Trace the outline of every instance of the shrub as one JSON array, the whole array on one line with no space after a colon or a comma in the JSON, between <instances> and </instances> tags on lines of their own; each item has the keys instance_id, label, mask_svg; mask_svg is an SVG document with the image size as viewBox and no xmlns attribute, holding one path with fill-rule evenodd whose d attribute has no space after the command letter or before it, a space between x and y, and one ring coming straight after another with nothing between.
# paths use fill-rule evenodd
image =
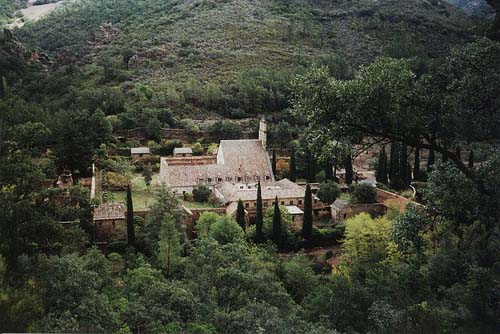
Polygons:
<instances>
[{"instance_id":1,"label":"shrub","mask_svg":"<svg viewBox=\"0 0 500 334\"><path fill-rule=\"evenodd\" d=\"M194 189L193 190L193 197L194 201L202 203L206 203L208 200L211 193L210 189L206 186L204 185L200 185Z\"/></svg>"},{"instance_id":2,"label":"shrub","mask_svg":"<svg viewBox=\"0 0 500 334\"><path fill-rule=\"evenodd\" d=\"M317 195L323 203L327 204L331 204L332 203L340 196L341 192L339 185L335 182L329 181L330 182L321 183Z\"/></svg>"},{"instance_id":3,"label":"shrub","mask_svg":"<svg viewBox=\"0 0 500 334\"><path fill-rule=\"evenodd\" d=\"M367 204L376 203L376 191L375 187L372 186L367 184L362 184L360 185L356 185L351 188L351 203L356 204Z\"/></svg>"}]
</instances>

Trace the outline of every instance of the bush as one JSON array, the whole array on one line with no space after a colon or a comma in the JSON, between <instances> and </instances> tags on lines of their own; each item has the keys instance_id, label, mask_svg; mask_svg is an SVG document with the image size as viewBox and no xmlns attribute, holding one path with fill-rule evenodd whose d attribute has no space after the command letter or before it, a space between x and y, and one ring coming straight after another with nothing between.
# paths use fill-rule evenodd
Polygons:
<instances>
[{"instance_id":1,"label":"bush","mask_svg":"<svg viewBox=\"0 0 500 334\"><path fill-rule=\"evenodd\" d=\"M341 192L339 185L337 183L330 181L323 183L320 184L320 188L318 191L317 195L323 203L327 204L331 204L332 203L340 196Z\"/></svg>"},{"instance_id":2,"label":"bush","mask_svg":"<svg viewBox=\"0 0 500 334\"><path fill-rule=\"evenodd\" d=\"M201 144L202 143L197 142L193 144L191 148L194 156L199 156L203 154L203 148Z\"/></svg>"},{"instance_id":3,"label":"bush","mask_svg":"<svg viewBox=\"0 0 500 334\"><path fill-rule=\"evenodd\" d=\"M367 184L362 184L360 185L355 185L351 187L351 203L354 204L367 204L376 203L376 191L375 187L372 186Z\"/></svg>"},{"instance_id":4,"label":"bush","mask_svg":"<svg viewBox=\"0 0 500 334\"><path fill-rule=\"evenodd\" d=\"M210 189L206 186L205 185L201 185L194 189L193 190L193 197L194 201L202 203L206 203L207 202L209 198L211 193Z\"/></svg>"},{"instance_id":5,"label":"bush","mask_svg":"<svg viewBox=\"0 0 500 334\"><path fill-rule=\"evenodd\" d=\"M173 154L174 148L183 147L183 144L181 140L180 140L174 139L176 140L162 140L159 150L159 154L163 156L168 156Z\"/></svg>"}]
</instances>

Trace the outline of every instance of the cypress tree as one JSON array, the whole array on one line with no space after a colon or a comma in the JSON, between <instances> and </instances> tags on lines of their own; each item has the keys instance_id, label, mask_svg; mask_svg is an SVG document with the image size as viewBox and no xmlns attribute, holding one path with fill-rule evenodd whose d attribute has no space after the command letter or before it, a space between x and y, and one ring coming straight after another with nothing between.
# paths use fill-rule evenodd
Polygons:
<instances>
[{"instance_id":1,"label":"cypress tree","mask_svg":"<svg viewBox=\"0 0 500 334\"><path fill-rule=\"evenodd\" d=\"M134 221L133 204L131 190L130 184L128 184L127 189L127 214L126 218L127 232L127 238L128 246L132 246L131 247L135 245L135 234Z\"/></svg>"},{"instance_id":2,"label":"cypress tree","mask_svg":"<svg viewBox=\"0 0 500 334\"><path fill-rule=\"evenodd\" d=\"M458 159L461 160L462 160L461 155L461 149L459 145L457 145L456 148L456 153L455 153Z\"/></svg>"},{"instance_id":3,"label":"cypress tree","mask_svg":"<svg viewBox=\"0 0 500 334\"><path fill-rule=\"evenodd\" d=\"M256 230L255 241L259 243L264 241L263 226L263 208L262 204L261 185L259 180L258 185L257 191L256 210L256 215L255 220Z\"/></svg>"},{"instance_id":4,"label":"cypress tree","mask_svg":"<svg viewBox=\"0 0 500 334\"><path fill-rule=\"evenodd\" d=\"M293 147L292 146L291 150L289 168L289 177L291 181L295 182L297 178L297 174L296 157L295 148Z\"/></svg>"},{"instance_id":5,"label":"cypress tree","mask_svg":"<svg viewBox=\"0 0 500 334\"><path fill-rule=\"evenodd\" d=\"M236 221L244 231L246 231L245 212L244 205L243 207L243 202L239 199L237 208L237 212Z\"/></svg>"},{"instance_id":6,"label":"cypress tree","mask_svg":"<svg viewBox=\"0 0 500 334\"><path fill-rule=\"evenodd\" d=\"M387 156L385 150L385 146L383 146L379 154L379 158L378 163L376 174L376 180L381 183L386 184L388 183L387 168Z\"/></svg>"},{"instance_id":7,"label":"cypress tree","mask_svg":"<svg viewBox=\"0 0 500 334\"><path fill-rule=\"evenodd\" d=\"M272 236L272 240L279 248L281 244L281 214L278 201L278 197L276 196L275 200L274 209L273 220L272 229L272 233L271 238Z\"/></svg>"},{"instance_id":8,"label":"cypress tree","mask_svg":"<svg viewBox=\"0 0 500 334\"><path fill-rule=\"evenodd\" d=\"M276 176L277 168L277 161L276 152L274 149L272 152L272 170L274 175Z\"/></svg>"},{"instance_id":9,"label":"cypress tree","mask_svg":"<svg viewBox=\"0 0 500 334\"><path fill-rule=\"evenodd\" d=\"M389 168L388 172L391 185L392 186L393 184L397 184L397 179L399 175L399 145L396 141L391 143L390 154Z\"/></svg>"},{"instance_id":10,"label":"cypress tree","mask_svg":"<svg viewBox=\"0 0 500 334\"><path fill-rule=\"evenodd\" d=\"M474 154L472 148L469 155L468 164L468 168L470 169L474 168Z\"/></svg>"},{"instance_id":11,"label":"cypress tree","mask_svg":"<svg viewBox=\"0 0 500 334\"><path fill-rule=\"evenodd\" d=\"M305 239L309 239L312 235L313 220L312 211L313 211L312 206L312 197L310 184L308 183L306 187L306 189L304 199L304 211L303 216L302 233L302 237Z\"/></svg>"},{"instance_id":12,"label":"cypress tree","mask_svg":"<svg viewBox=\"0 0 500 334\"><path fill-rule=\"evenodd\" d=\"M309 152L309 156L308 175L308 181L313 183L316 182L316 161L313 155Z\"/></svg>"},{"instance_id":13,"label":"cypress tree","mask_svg":"<svg viewBox=\"0 0 500 334\"><path fill-rule=\"evenodd\" d=\"M406 189L410 183L410 176L408 173L407 149L407 147L404 143L401 145L400 160L400 169L399 173L401 181L401 189Z\"/></svg>"},{"instance_id":14,"label":"cypress tree","mask_svg":"<svg viewBox=\"0 0 500 334\"><path fill-rule=\"evenodd\" d=\"M352 157L350 154L346 157L345 162L345 181L347 185L351 185L353 181L353 172L352 161Z\"/></svg>"},{"instance_id":15,"label":"cypress tree","mask_svg":"<svg viewBox=\"0 0 500 334\"><path fill-rule=\"evenodd\" d=\"M413 178L416 180L420 180L420 149L419 147L415 147L414 165L413 170Z\"/></svg>"},{"instance_id":16,"label":"cypress tree","mask_svg":"<svg viewBox=\"0 0 500 334\"><path fill-rule=\"evenodd\" d=\"M429 152L429 155L427 163L427 172L430 173L432 171L435 160L435 154L433 149L432 148Z\"/></svg>"}]
</instances>

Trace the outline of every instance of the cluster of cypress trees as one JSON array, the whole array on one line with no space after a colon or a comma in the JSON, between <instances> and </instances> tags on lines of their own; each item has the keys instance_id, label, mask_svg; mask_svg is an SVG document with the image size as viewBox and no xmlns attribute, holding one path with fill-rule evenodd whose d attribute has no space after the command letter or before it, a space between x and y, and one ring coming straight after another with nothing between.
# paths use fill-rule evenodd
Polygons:
<instances>
[{"instance_id":1,"label":"cluster of cypress trees","mask_svg":"<svg viewBox=\"0 0 500 334\"><path fill-rule=\"evenodd\" d=\"M408 162L408 157L407 146L394 141L391 145L389 159L387 156L385 146L383 146L379 154L378 169L377 167L376 176L377 182L390 185L394 189L399 190L406 189L409 185L411 181L411 173L412 175L411 167Z\"/></svg>"}]
</instances>

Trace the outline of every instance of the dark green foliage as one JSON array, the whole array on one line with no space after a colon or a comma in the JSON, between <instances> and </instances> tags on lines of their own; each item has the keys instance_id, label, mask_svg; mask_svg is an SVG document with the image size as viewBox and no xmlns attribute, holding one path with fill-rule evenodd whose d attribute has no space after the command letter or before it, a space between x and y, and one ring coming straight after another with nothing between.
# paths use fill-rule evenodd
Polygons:
<instances>
[{"instance_id":1,"label":"dark green foliage","mask_svg":"<svg viewBox=\"0 0 500 334\"><path fill-rule=\"evenodd\" d=\"M468 168L473 169L474 167L474 153L472 149L469 154L468 161Z\"/></svg>"},{"instance_id":2,"label":"dark green foliage","mask_svg":"<svg viewBox=\"0 0 500 334\"><path fill-rule=\"evenodd\" d=\"M128 183L127 190L127 195L126 199L127 205L126 222L127 228L127 241L129 246L132 247L135 245L135 230L134 221L133 202L130 183L129 185Z\"/></svg>"},{"instance_id":3,"label":"dark green foliage","mask_svg":"<svg viewBox=\"0 0 500 334\"><path fill-rule=\"evenodd\" d=\"M367 184L359 184L361 185L356 185L352 187L351 196L351 203L356 204L368 204L375 203L376 201L376 191L375 187L372 186Z\"/></svg>"},{"instance_id":4,"label":"dark green foliage","mask_svg":"<svg viewBox=\"0 0 500 334\"><path fill-rule=\"evenodd\" d=\"M297 177L297 172L296 155L295 148L292 146L290 154L289 171L289 179L294 182L296 181Z\"/></svg>"},{"instance_id":5,"label":"dark green foliage","mask_svg":"<svg viewBox=\"0 0 500 334\"><path fill-rule=\"evenodd\" d=\"M421 181L420 164L420 148L418 147L415 148L414 157L413 175L413 179L417 181Z\"/></svg>"},{"instance_id":6,"label":"dark green foliage","mask_svg":"<svg viewBox=\"0 0 500 334\"><path fill-rule=\"evenodd\" d=\"M241 228L242 228L244 232L246 229L245 209L244 208L243 203L240 198L240 200L238 202L236 217L236 221Z\"/></svg>"},{"instance_id":7,"label":"dark green foliage","mask_svg":"<svg viewBox=\"0 0 500 334\"><path fill-rule=\"evenodd\" d=\"M204 185L200 185L193 189L193 198L196 202L205 203L207 202L211 193L210 189L206 186Z\"/></svg>"},{"instance_id":8,"label":"dark green foliage","mask_svg":"<svg viewBox=\"0 0 500 334\"><path fill-rule=\"evenodd\" d=\"M428 173L432 172L435 162L435 154L433 149L432 148L429 152L429 154L427 162L427 173Z\"/></svg>"},{"instance_id":9,"label":"dark green foliage","mask_svg":"<svg viewBox=\"0 0 500 334\"><path fill-rule=\"evenodd\" d=\"M282 245L282 241L281 212L280 212L278 199L276 196L274 204L274 210L272 224L271 240L279 247Z\"/></svg>"},{"instance_id":10,"label":"dark green foliage","mask_svg":"<svg viewBox=\"0 0 500 334\"><path fill-rule=\"evenodd\" d=\"M302 228L302 237L305 239L310 239L312 235L313 223L313 218L312 197L311 188L309 184L309 182L306 187L305 195L304 200L304 210Z\"/></svg>"},{"instance_id":11,"label":"dark green foliage","mask_svg":"<svg viewBox=\"0 0 500 334\"><path fill-rule=\"evenodd\" d=\"M212 135L220 139L240 139L242 135L242 131L241 127L238 123L226 120L222 121L218 121L211 126L209 130Z\"/></svg>"},{"instance_id":12,"label":"dark green foliage","mask_svg":"<svg viewBox=\"0 0 500 334\"><path fill-rule=\"evenodd\" d=\"M272 150L272 159L271 161L273 174L276 176L277 170L277 163L276 150Z\"/></svg>"},{"instance_id":13,"label":"dark green foliage","mask_svg":"<svg viewBox=\"0 0 500 334\"><path fill-rule=\"evenodd\" d=\"M330 181L325 182L320 184L320 188L317 193L317 195L322 202L328 205L332 203L340 196L341 192L339 185L337 183Z\"/></svg>"},{"instance_id":14,"label":"dark green foliage","mask_svg":"<svg viewBox=\"0 0 500 334\"><path fill-rule=\"evenodd\" d=\"M399 175L401 179L401 184L402 188L400 189L406 189L410 183L411 173L408 173L408 165L407 152L407 148L405 144L404 143L401 147L400 155L399 168Z\"/></svg>"},{"instance_id":15,"label":"dark green foliage","mask_svg":"<svg viewBox=\"0 0 500 334\"><path fill-rule=\"evenodd\" d=\"M256 227L255 240L258 244L264 241L265 239L263 231L263 225L264 221L263 212L262 195L261 190L261 184L259 180L258 184L257 193L256 206L255 227Z\"/></svg>"},{"instance_id":16,"label":"dark green foliage","mask_svg":"<svg viewBox=\"0 0 500 334\"><path fill-rule=\"evenodd\" d=\"M353 181L353 175L354 173L352 163L352 156L350 155L345 158L345 163L344 161L345 167L345 172L346 170L345 177L345 181L347 185L351 185Z\"/></svg>"},{"instance_id":17,"label":"dark green foliage","mask_svg":"<svg viewBox=\"0 0 500 334\"><path fill-rule=\"evenodd\" d=\"M383 184L388 184L388 162L387 155L385 149L385 145L383 145L381 150L379 154L379 156L376 173L376 178L377 182L379 182Z\"/></svg>"}]
</instances>

